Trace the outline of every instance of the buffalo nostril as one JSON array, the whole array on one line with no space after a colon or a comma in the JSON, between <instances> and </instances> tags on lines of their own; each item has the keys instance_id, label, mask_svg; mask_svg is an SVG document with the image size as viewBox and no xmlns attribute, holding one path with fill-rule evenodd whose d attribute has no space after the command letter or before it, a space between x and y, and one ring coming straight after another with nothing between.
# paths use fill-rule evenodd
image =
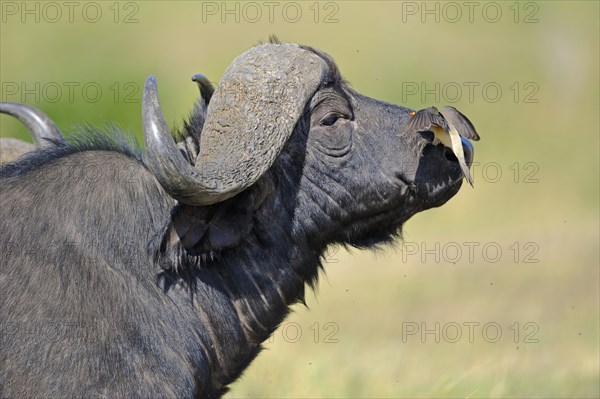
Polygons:
<instances>
[{"instance_id":1,"label":"buffalo nostril","mask_svg":"<svg viewBox=\"0 0 600 399\"><path fill-rule=\"evenodd\" d=\"M451 149L450 149L446 147L444 149L444 157L448 160L452 162L458 162L458 160L457 158Z\"/></svg>"},{"instance_id":2,"label":"buffalo nostril","mask_svg":"<svg viewBox=\"0 0 600 399\"><path fill-rule=\"evenodd\" d=\"M434 134L432 131L423 131L419 132L419 135L425 139L430 143L432 143L434 140L435 135Z\"/></svg>"}]
</instances>

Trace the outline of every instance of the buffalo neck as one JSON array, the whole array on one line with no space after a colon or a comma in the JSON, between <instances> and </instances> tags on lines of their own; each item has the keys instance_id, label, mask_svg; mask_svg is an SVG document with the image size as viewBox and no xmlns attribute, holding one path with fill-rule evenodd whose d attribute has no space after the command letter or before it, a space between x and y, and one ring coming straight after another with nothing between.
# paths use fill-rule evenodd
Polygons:
<instances>
[{"instance_id":1,"label":"buffalo neck","mask_svg":"<svg viewBox=\"0 0 600 399\"><path fill-rule=\"evenodd\" d=\"M295 220L294 189L273 192L262 206L255 211L253 228L238 247L223 254L191 274L192 278L188 280L192 301L199 323L193 328L200 338L202 350L212 365L212 382L216 389L223 387L237 378L261 349L261 343L271 335L289 313L289 306L298 302L304 302L306 284L312 287L316 282L320 265L321 250L303 234L302 225Z\"/></svg>"}]
</instances>

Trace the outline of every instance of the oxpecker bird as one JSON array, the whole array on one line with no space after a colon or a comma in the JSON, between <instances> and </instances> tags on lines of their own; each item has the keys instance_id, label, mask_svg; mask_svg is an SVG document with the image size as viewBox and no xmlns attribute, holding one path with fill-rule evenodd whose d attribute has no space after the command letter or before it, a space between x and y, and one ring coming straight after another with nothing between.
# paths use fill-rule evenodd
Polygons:
<instances>
[{"instance_id":1,"label":"oxpecker bird","mask_svg":"<svg viewBox=\"0 0 600 399\"><path fill-rule=\"evenodd\" d=\"M411 112L409 120L402 128L403 131L408 131L419 132L430 131L434 133L433 145L441 144L451 149L458 160L464 175L469 184L473 187L473 180L466 162L463 147L463 140L470 139L476 141L480 138L473 125L466 116L459 112L456 108L449 106L444 106L440 112L436 107L431 107L420 110L416 112Z\"/></svg>"}]
</instances>

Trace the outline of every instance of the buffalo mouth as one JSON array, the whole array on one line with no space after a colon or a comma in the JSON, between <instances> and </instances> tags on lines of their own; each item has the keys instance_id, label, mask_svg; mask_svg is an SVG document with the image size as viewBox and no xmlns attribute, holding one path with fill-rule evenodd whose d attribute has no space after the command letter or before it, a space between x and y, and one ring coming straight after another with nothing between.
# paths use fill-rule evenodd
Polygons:
<instances>
[{"instance_id":1,"label":"buffalo mouth","mask_svg":"<svg viewBox=\"0 0 600 399\"><path fill-rule=\"evenodd\" d=\"M422 202L423 210L435 207L439 207L445 203L457 193L462 185L463 175L456 157L451 150L441 144L435 145L428 143L423 149L414 180L413 185L416 197ZM465 139L463 145L467 165L471 166L473 159L473 148L470 142Z\"/></svg>"}]
</instances>

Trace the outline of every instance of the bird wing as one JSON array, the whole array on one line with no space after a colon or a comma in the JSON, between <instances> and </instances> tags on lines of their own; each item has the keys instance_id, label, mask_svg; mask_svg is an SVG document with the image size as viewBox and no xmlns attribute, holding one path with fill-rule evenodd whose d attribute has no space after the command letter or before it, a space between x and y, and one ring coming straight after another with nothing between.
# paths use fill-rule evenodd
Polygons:
<instances>
[{"instance_id":1,"label":"bird wing","mask_svg":"<svg viewBox=\"0 0 600 399\"><path fill-rule=\"evenodd\" d=\"M469 184L473 187L473 179L468 166L466 163L461 137L455 127L449 122L450 128L448 134L450 138L453 152L457 159L464 175Z\"/></svg>"},{"instance_id":2,"label":"bird wing","mask_svg":"<svg viewBox=\"0 0 600 399\"><path fill-rule=\"evenodd\" d=\"M448 129L448 125L445 119L435 107L430 107L418 111L411 116L405 124L401 128L403 132L415 132L431 131L434 126L438 126L447 131Z\"/></svg>"},{"instance_id":3,"label":"bird wing","mask_svg":"<svg viewBox=\"0 0 600 399\"><path fill-rule=\"evenodd\" d=\"M447 121L456 128L460 135L466 138L471 140L478 141L480 138L473 125L469 119L455 108L450 106L444 106L440 112Z\"/></svg>"}]
</instances>

